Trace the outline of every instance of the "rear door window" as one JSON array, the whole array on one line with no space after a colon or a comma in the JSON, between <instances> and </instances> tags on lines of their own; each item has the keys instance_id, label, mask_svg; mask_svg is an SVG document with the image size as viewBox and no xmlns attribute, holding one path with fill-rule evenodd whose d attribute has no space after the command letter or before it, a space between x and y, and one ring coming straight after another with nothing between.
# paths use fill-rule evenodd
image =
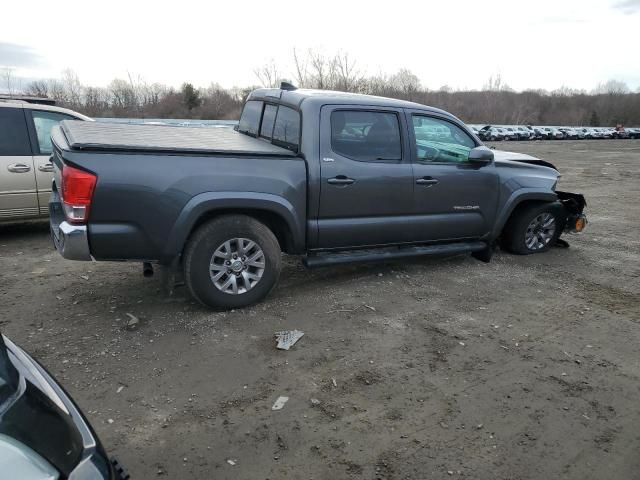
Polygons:
<instances>
[{"instance_id":1,"label":"rear door window","mask_svg":"<svg viewBox=\"0 0 640 480\"><path fill-rule=\"evenodd\" d=\"M238 131L253 136L258 136L260 125L261 115L262 117L263 102L254 100L246 102L239 121Z\"/></svg>"},{"instance_id":2,"label":"rear door window","mask_svg":"<svg viewBox=\"0 0 640 480\"><path fill-rule=\"evenodd\" d=\"M52 153L51 132L52 127L56 125L63 120L77 120L73 116L60 113L47 111L32 110L32 117L34 122L40 155L49 155Z\"/></svg>"},{"instance_id":3,"label":"rear door window","mask_svg":"<svg viewBox=\"0 0 640 480\"><path fill-rule=\"evenodd\" d=\"M395 113L378 111L352 110L337 110L331 113L331 145L334 152L353 160L367 162L402 161L402 152L400 130L398 118Z\"/></svg>"},{"instance_id":4,"label":"rear door window","mask_svg":"<svg viewBox=\"0 0 640 480\"><path fill-rule=\"evenodd\" d=\"M22 108L0 107L0 156L32 156L24 113Z\"/></svg>"}]
</instances>

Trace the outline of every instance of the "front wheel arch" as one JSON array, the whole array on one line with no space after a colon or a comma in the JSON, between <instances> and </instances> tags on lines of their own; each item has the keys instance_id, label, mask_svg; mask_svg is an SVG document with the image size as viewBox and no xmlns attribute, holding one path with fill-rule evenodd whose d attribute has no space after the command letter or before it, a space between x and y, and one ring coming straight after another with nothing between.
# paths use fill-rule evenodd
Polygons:
<instances>
[{"instance_id":1,"label":"front wheel arch","mask_svg":"<svg viewBox=\"0 0 640 480\"><path fill-rule=\"evenodd\" d=\"M523 255L534 253L540 253L545 251L552 247L563 232L566 221L566 213L565 208L562 203L558 201L551 202L529 201L521 204L513 211L503 229L500 236L500 245L504 248L512 253ZM554 221L554 229L553 233L549 235L549 239L547 244L543 246L541 241L540 248L528 248L524 239L527 227L533 220L543 215L549 215L549 219Z\"/></svg>"}]
</instances>

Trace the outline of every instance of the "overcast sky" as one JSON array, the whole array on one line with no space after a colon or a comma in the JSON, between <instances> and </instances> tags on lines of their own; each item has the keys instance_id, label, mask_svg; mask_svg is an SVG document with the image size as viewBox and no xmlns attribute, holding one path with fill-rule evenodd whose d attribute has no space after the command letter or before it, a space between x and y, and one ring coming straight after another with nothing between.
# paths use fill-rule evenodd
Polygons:
<instances>
[{"instance_id":1,"label":"overcast sky","mask_svg":"<svg viewBox=\"0 0 640 480\"><path fill-rule=\"evenodd\" d=\"M11 66L14 78L58 77L66 67L75 70L83 83L104 87L115 77L126 78L127 72L151 82L179 85L186 80L202 87L214 81L226 87L258 84L253 70L273 59L290 78L293 48L303 52L310 47L330 54L341 50L356 58L358 70L366 74L393 73L402 67L412 70L426 87L481 88L490 76L498 74L515 90L531 88L554 89L563 86L588 90L609 79L623 80L634 90L640 88L640 64L637 57L640 44L640 0L537 0L525 2L482 0L410 1L406 0L240 1L99 1L31 0L26 4L12 0L3 4L0 34L0 66Z\"/></svg>"}]
</instances>

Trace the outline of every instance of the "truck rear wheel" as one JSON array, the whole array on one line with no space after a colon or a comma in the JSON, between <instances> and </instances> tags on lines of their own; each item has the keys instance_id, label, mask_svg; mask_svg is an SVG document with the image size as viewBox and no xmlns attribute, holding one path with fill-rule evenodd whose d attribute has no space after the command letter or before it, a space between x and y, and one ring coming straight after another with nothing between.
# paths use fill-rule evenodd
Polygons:
<instances>
[{"instance_id":1,"label":"truck rear wheel","mask_svg":"<svg viewBox=\"0 0 640 480\"><path fill-rule=\"evenodd\" d=\"M516 211L509 220L503 231L503 245L512 253L523 255L545 252L554 245L564 229L565 217L564 207L558 202L535 204L526 206Z\"/></svg>"},{"instance_id":2,"label":"truck rear wheel","mask_svg":"<svg viewBox=\"0 0 640 480\"><path fill-rule=\"evenodd\" d=\"M185 281L193 297L205 306L224 309L244 307L255 303L266 297L276 284L279 277L281 266L281 253L278 241L269 228L252 217L241 215L225 215L210 221L201 226L190 239L185 250L184 263Z\"/></svg>"}]
</instances>

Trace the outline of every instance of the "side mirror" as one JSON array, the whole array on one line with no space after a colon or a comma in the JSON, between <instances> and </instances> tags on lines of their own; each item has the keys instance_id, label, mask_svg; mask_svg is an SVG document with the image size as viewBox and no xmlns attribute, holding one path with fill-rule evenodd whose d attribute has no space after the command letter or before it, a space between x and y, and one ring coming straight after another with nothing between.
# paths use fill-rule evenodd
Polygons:
<instances>
[{"instance_id":1,"label":"side mirror","mask_svg":"<svg viewBox=\"0 0 640 480\"><path fill-rule=\"evenodd\" d=\"M470 150L468 157L468 161L473 163L482 164L487 164L491 163L494 159L494 154L492 150L484 146L480 146Z\"/></svg>"}]
</instances>

